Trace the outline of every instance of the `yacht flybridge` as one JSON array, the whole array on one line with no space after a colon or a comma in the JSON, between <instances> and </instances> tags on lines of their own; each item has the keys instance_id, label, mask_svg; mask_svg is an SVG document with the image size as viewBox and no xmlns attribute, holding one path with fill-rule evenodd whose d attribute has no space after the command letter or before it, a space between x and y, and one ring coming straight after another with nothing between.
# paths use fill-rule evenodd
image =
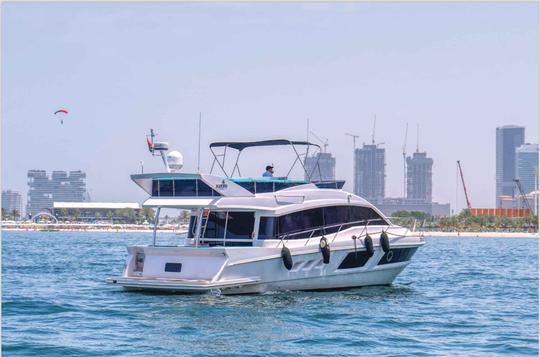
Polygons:
<instances>
[{"instance_id":1,"label":"yacht flybridge","mask_svg":"<svg viewBox=\"0 0 540 357\"><path fill-rule=\"evenodd\" d=\"M212 167L220 168L225 177L208 174L181 173L182 157L178 152L165 153L168 149L167 143L153 142L153 131L147 145L152 153L160 152L167 172L131 175L132 180L150 195L142 206L157 208L152 245L146 246L129 246L126 266L121 276L110 278L108 282L128 289L145 290L164 290L189 293L200 292L217 292L225 294L259 293L281 290L316 290L390 284L407 265L418 247L424 244L423 238L402 227L394 225L374 206L362 198L342 190L343 181L329 181L293 180L288 177L274 178L240 178L239 157L244 149L264 146L287 145L297 154L293 166L299 161L308 179L321 170L318 163L311 169L303 165L301 146L305 149L306 158L310 148L321 149L318 145L306 141L272 140L249 142L226 142L212 143L209 148L214 156ZM191 211L189 230L183 244L178 246L160 246L156 240L156 229L161 208L187 209ZM232 171L228 173L225 166L226 149L235 149L238 153ZM232 177L237 172L239 177Z\"/></svg>"}]
</instances>

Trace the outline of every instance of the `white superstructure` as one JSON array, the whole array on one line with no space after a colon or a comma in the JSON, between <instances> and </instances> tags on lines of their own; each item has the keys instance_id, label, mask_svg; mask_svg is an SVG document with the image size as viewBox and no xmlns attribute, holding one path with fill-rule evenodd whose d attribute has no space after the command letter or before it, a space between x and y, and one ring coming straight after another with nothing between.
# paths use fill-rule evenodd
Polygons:
<instances>
[{"instance_id":1,"label":"white superstructure","mask_svg":"<svg viewBox=\"0 0 540 357\"><path fill-rule=\"evenodd\" d=\"M133 175L131 179L152 196L142 205L159 208L172 208L191 209L191 217L188 235L182 246L159 246L155 234L152 246L129 246L127 264L121 276L110 278L108 282L132 289L161 289L182 292L198 292L217 291L228 294L253 293L280 290L313 290L389 284L406 267L417 248L425 243L423 239L405 228L393 225L382 213L364 199L339 189L320 188L315 185L286 179L242 179L209 175L170 172L166 173Z\"/></svg>"}]
</instances>

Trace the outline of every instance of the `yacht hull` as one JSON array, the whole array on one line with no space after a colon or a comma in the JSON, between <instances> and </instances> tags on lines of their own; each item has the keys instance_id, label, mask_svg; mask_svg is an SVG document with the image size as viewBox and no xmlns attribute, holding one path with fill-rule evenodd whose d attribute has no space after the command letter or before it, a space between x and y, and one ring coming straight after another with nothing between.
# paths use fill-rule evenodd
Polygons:
<instances>
[{"instance_id":1,"label":"yacht hull","mask_svg":"<svg viewBox=\"0 0 540 357\"><path fill-rule=\"evenodd\" d=\"M177 293L199 293L244 294L263 293L272 291L317 290L348 288L376 285L389 285L409 263L412 256L420 244L411 244L392 247L389 253L385 253L379 245L371 257L367 257L367 251L350 248L343 248L332 251L329 263L325 264L322 255L319 250L302 248L295 250L291 248L293 265L289 271L286 267L280 254L280 249L244 248L180 249L171 254L170 247L165 255L161 255L159 248L145 247L148 268L146 273L134 274L132 267L133 263L129 261L123 276L108 279L109 283L131 290L156 290ZM172 273L159 275L154 267L158 266L162 268L169 260L187 262L185 272ZM198 254L196 262L198 269L196 277L189 271L190 254ZM132 261L141 247L132 247L130 256ZM248 255L250 249L258 254Z\"/></svg>"}]
</instances>

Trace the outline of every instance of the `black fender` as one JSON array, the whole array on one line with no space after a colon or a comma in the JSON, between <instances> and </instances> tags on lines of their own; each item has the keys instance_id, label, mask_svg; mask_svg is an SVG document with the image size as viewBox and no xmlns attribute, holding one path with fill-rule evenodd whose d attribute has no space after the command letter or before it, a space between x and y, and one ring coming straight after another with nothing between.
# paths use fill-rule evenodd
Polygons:
<instances>
[{"instance_id":1,"label":"black fender","mask_svg":"<svg viewBox=\"0 0 540 357\"><path fill-rule=\"evenodd\" d=\"M386 232L382 232L380 238L380 244L384 252L387 253L390 249L390 245L388 236Z\"/></svg>"},{"instance_id":2,"label":"black fender","mask_svg":"<svg viewBox=\"0 0 540 357\"><path fill-rule=\"evenodd\" d=\"M373 242L372 238L368 235L366 235L366 237L364 239L364 243L366 250L367 253L369 257L372 257L374 253L374 249Z\"/></svg>"},{"instance_id":3,"label":"black fender","mask_svg":"<svg viewBox=\"0 0 540 357\"><path fill-rule=\"evenodd\" d=\"M319 246L323 259L324 264L329 264L330 260L330 253L331 253L329 245L326 238L324 237L322 237L320 241Z\"/></svg>"},{"instance_id":4,"label":"black fender","mask_svg":"<svg viewBox=\"0 0 540 357\"><path fill-rule=\"evenodd\" d=\"M284 265L287 270L291 270L293 263L292 256L289 249L288 248L284 246L281 251L281 255L282 259Z\"/></svg>"}]
</instances>

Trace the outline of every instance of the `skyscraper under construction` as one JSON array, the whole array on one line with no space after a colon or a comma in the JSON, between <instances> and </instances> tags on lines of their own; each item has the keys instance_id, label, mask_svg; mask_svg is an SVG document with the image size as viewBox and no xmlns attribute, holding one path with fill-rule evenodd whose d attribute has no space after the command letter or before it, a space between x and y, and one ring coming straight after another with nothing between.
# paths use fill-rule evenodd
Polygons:
<instances>
[{"instance_id":1,"label":"skyscraper under construction","mask_svg":"<svg viewBox=\"0 0 540 357\"><path fill-rule=\"evenodd\" d=\"M354 174L354 193L364 198L373 203L380 203L384 199L385 193L385 148L380 148L374 144L369 145L363 144L362 148L355 149L354 158L356 171Z\"/></svg>"},{"instance_id":2,"label":"skyscraper under construction","mask_svg":"<svg viewBox=\"0 0 540 357\"><path fill-rule=\"evenodd\" d=\"M433 159L427 157L427 152L416 152L411 157L407 157L407 199L409 202L426 203L432 203L432 173Z\"/></svg>"}]
</instances>

